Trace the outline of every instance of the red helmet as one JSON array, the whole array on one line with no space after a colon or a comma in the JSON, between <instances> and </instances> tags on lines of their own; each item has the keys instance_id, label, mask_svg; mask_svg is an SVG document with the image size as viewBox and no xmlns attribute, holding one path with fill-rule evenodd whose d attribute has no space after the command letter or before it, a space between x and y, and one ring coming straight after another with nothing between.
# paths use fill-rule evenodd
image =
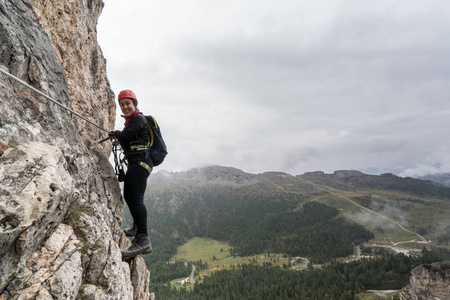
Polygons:
<instances>
[{"instance_id":1,"label":"red helmet","mask_svg":"<svg viewBox=\"0 0 450 300\"><path fill-rule=\"evenodd\" d=\"M128 98L137 100L137 98L133 91L129 90L124 90L120 92L118 96L118 101L120 101L120 99L124 98Z\"/></svg>"}]
</instances>

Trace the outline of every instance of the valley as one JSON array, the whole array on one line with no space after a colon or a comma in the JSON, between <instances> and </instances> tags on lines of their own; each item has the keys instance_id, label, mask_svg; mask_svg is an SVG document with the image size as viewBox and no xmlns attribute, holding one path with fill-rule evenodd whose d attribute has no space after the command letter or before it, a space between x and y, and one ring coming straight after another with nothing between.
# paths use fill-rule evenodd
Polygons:
<instances>
[{"instance_id":1,"label":"valley","mask_svg":"<svg viewBox=\"0 0 450 300\"><path fill-rule=\"evenodd\" d=\"M391 174L369 175L356 171L337 171L332 174L317 172L294 176L283 173L271 172L260 174L249 174L237 169L215 166L178 173L160 172L152 176L150 182L151 187L146 196L146 204L149 208L149 224L155 251L145 259L153 275L152 289L161 291L166 296L189 292L196 294L211 288L211 284L223 276L241 276L247 271L258 277L268 269L280 276L287 276L296 281L300 273L296 269L314 276L315 272L329 272L336 275L341 272L339 264L345 264L355 268L372 264L364 258L371 258L382 261L392 267L378 269L380 265L371 266L363 272L359 269L357 278L347 275L349 282L335 287L336 291L352 290L362 292L368 289L399 289L407 284L410 270L421 261L446 258L450 238L449 201L450 189L431 182L409 178L400 178ZM409 255L411 251L415 255L406 257L406 261L396 257L398 252ZM185 284L193 281L203 285L187 285L187 291L176 283ZM364 272L370 272L375 280L364 277ZM292 257L303 257L302 261L292 262ZM308 287L299 282L306 289L305 293L311 293ZM178 292L161 285L174 287ZM392 268L394 273L385 273ZM346 299L355 299L350 295Z\"/></svg>"},{"instance_id":2,"label":"valley","mask_svg":"<svg viewBox=\"0 0 450 300\"><path fill-rule=\"evenodd\" d=\"M276 266L284 269L301 270L309 268L320 268L324 265L310 265L309 258L299 257L291 257L278 253L263 253L245 257L235 256L231 256L229 250L231 246L226 242L213 240L205 238L194 237L178 248L176 255L172 257L171 262L180 261L186 264L191 261L193 270L189 279L185 278L177 278L170 281L172 286L189 286L189 284L202 282L203 277L210 275L216 271L234 269L240 265L247 264L252 264L262 266ZM362 247L369 248L380 248L389 249L396 253L401 253L405 255L419 255L421 250L414 248L407 248L372 243L365 243ZM359 245L355 247L355 253L339 260L345 262L356 261L362 258L366 258L370 256L361 255L361 250ZM195 271L195 264L202 266Z\"/></svg>"}]
</instances>

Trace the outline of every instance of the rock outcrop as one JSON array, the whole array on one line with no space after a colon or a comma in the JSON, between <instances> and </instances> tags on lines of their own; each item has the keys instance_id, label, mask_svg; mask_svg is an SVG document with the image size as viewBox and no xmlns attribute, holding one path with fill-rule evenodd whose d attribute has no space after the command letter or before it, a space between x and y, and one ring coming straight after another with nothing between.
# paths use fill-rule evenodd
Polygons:
<instances>
[{"instance_id":1,"label":"rock outcrop","mask_svg":"<svg viewBox=\"0 0 450 300\"><path fill-rule=\"evenodd\" d=\"M436 300L434 299L446 300L450 300L450 261L445 262L439 262L428 265L422 265L417 267L411 272L410 283L407 287L404 288L400 295L401 299L416 300Z\"/></svg>"},{"instance_id":2,"label":"rock outcrop","mask_svg":"<svg viewBox=\"0 0 450 300\"><path fill-rule=\"evenodd\" d=\"M105 132L89 124L2 73L0 77L0 299L150 299L148 288L150 275L141 256L127 262L122 261L121 251L129 242L122 233L123 204L118 183L108 159L110 151L108 143L100 145L95 142L105 137ZM115 111L114 96L106 76L105 60L97 43L96 24L104 3L100 0L70 0L66 1L48 0L9 0L0 2L0 67L107 130L113 128Z\"/></svg>"}]
</instances>

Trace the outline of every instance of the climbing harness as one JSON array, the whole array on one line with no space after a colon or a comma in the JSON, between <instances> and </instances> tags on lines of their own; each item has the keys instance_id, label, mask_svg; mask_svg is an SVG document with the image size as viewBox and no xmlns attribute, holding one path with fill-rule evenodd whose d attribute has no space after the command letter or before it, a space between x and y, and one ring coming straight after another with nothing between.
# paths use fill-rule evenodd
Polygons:
<instances>
[{"instance_id":1,"label":"climbing harness","mask_svg":"<svg viewBox=\"0 0 450 300\"><path fill-rule=\"evenodd\" d=\"M127 165L126 160L122 150L121 149L119 141L115 138L111 138L112 142L112 150L114 158L115 169L115 173L118 177L118 181L121 182L125 181L125 178L124 165L128 166ZM138 165L145 169L148 173L150 175L152 171L152 167L146 163L142 161L141 160L138 164ZM141 150L145 150L148 148L144 148L142 149L138 148L137 149Z\"/></svg>"},{"instance_id":2,"label":"climbing harness","mask_svg":"<svg viewBox=\"0 0 450 300\"><path fill-rule=\"evenodd\" d=\"M75 115L79 117L85 121L106 132L110 132L95 123L91 121L64 105L57 101L40 91L23 81L15 76L0 68L0 72L15 80L30 89L56 104Z\"/></svg>"},{"instance_id":3,"label":"climbing harness","mask_svg":"<svg viewBox=\"0 0 450 300\"><path fill-rule=\"evenodd\" d=\"M146 163L141 161L140 163L139 161L139 165L147 171L149 175L150 175L152 171L152 167L151 167Z\"/></svg>"},{"instance_id":4,"label":"climbing harness","mask_svg":"<svg viewBox=\"0 0 450 300\"><path fill-rule=\"evenodd\" d=\"M131 145L130 148L131 151L140 151L147 150L148 148L148 146L142 145Z\"/></svg>"}]
</instances>

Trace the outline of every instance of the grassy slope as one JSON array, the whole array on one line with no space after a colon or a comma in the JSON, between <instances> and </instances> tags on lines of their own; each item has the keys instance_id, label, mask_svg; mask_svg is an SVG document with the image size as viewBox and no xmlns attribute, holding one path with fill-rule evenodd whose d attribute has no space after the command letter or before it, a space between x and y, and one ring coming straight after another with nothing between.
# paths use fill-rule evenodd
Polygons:
<instances>
[{"instance_id":1,"label":"grassy slope","mask_svg":"<svg viewBox=\"0 0 450 300\"><path fill-rule=\"evenodd\" d=\"M362 225L368 230L374 232L375 238L370 242L383 243L386 237L395 243L399 242L404 243L418 238L417 233L421 227L428 227L429 232L421 235L433 242L427 246L446 246L436 244L436 238L439 234L443 233L446 226L450 226L450 206L445 198L429 196L421 196L407 192L395 190L384 189L358 188L350 188L345 185L338 185L334 187L332 183L323 184L321 183L314 183L307 180L305 181L322 190L322 193L310 199L334 207L340 211L340 215L350 219ZM424 244L414 243L410 243L407 247L415 247L421 249ZM376 231L374 227L381 227L383 232ZM398 224L402 225L404 229L411 231L410 233L402 229ZM370 199L370 204L364 201L364 199Z\"/></svg>"},{"instance_id":2,"label":"grassy slope","mask_svg":"<svg viewBox=\"0 0 450 300\"><path fill-rule=\"evenodd\" d=\"M388 238L395 242L402 242L417 238L417 235L403 231L395 222L399 223L406 229L416 233L425 227L428 232L421 235L433 241L427 246L446 246L437 244L436 237L444 232L445 227L450 225L449 188L414 179L397 177L389 174L378 176L361 174L357 176L348 175L343 177L326 174L305 174L298 177L322 190L323 194L317 196L314 200L337 208L343 216L347 217L365 226L365 228L375 233L374 242L382 242L384 238ZM375 226L380 226L385 233L375 231ZM351 200L362 206L371 210L364 209L352 203L346 199ZM416 244L416 248L422 248L423 244ZM380 217L376 212L386 218Z\"/></svg>"},{"instance_id":3,"label":"grassy slope","mask_svg":"<svg viewBox=\"0 0 450 300\"><path fill-rule=\"evenodd\" d=\"M417 235L403 230L399 225L393 222L401 224L404 228L413 232L417 232L420 227L430 227L430 232L423 236L433 241L430 245L436 245L435 237L446 227L450 225L450 220L447 215L450 215L450 208L444 201L430 198L414 197L427 204L412 202L410 201L411 195L404 193L393 191L373 191L367 190L363 192L340 192L319 197L314 200L337 208L342 216L349 218L360 224L364 225L366 229L374 232L375 236L373 242L383 242L383 238L388 238L394 242L402 242L417 239ZM371 197L372 203L369 207L362 208L347 200L345 198L349 199L361 205L363 204L358 200L363 197ZM423 244L414 243L417 248L422 248ZM375 230L378 225L383 231L383 233Z\"/></svg>"}]
</instances>

